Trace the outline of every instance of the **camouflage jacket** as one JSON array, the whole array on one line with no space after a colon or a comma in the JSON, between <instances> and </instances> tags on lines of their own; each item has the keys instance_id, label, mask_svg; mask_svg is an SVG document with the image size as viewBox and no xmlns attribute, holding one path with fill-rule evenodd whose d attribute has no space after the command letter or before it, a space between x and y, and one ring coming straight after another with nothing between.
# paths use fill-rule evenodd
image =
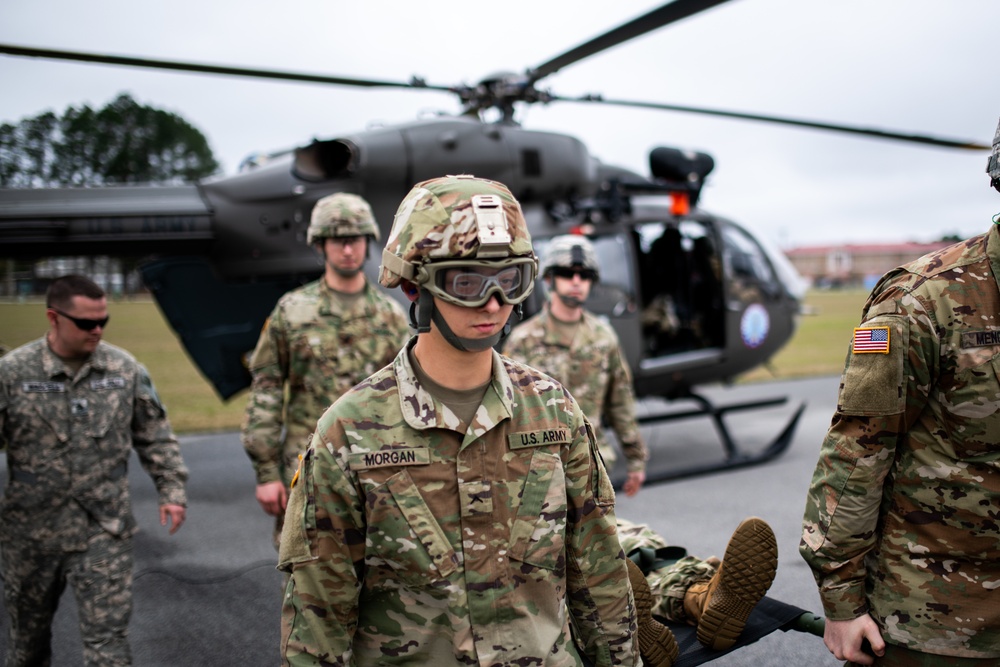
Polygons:
<instances>
[{"instance_id":1,"label":"camouflage jacket","mask_svg":"<svg viewBox=\"0 0 1000 667\"><path fill-rule=\"evenodd\" d=\"M927 653L978 658L1000 657L1000 606L995 602L1000 579L1000 380L1000 294L996 277L1000 268L1000 234L995 226L989 233L935 252L885 275L869 297L846 364L832 425L825 439L807 501L800 552L814 571L828 618L849 620L869 611L889 642Z\"/></svg>"},{"instance_id":2,"label":"camouflage jacket","mask_svg":"<svg viewBox=\"0 0 1000 667\"><path fill-rule=\"evenodd\" d=\"M493 378L473 423L466 425L421 387L404 349L392 364L346 394L323 415L290 495L279 556L280 568L291 573L282 614L282 652L286 665L498 665L581 666L581 652L600 665L639 665L634 604L615 527L614 494L587 421L567 392L549 377L493 353Z\"/></svg>"},{"instance_id":3,"label":"camouflage jacket","mask_svg":"<svg viewBox=\"0 0 1000 667\"><path fill-rule=\"evenodd\" d=\"M253 380L242 429L243 444L254 466L258 484L281 480L288 486L298 464L298 456L306 448L317 420L332 403L351 387L392 361L409 336L406 317L401 307L378 289L366 284L364 294L348 312L335 312L334 295L322 278L284 295L280 299L263 329L250 363Z\"/></svg>"},{"instance_id":4,"label":"camouflage jacket","mask_svg":"<svg viewBox=\"0 0 1000 667\"><path fill-rule=\"evenodd\" d=\"M572 345L568 347L559 340L547 305L543 310L513 330L504 348L504 354L553 376L569 389L596 431L601 453L610 469L617 457L606 441L602 429L602 422L610 426L616 433L626 458L629 471L645 471L648 452L638 430L634 390L630 369L622 355L618 338L613 329L605 320L585 311Z\"/></svg>"},{"instance_id":5,"label":"camouflage jacket","mask_svg":"<svg viewBox=\"0 0 1000 667\"><path fill-rule=\"evenodd\" d=\"M145 368L125 351L102 341L73 378L42 337L0 358L0 433L6 442L9 478L0 512L0 534L36 541L42 548L56 550L83 550L86 546L90 524L96 522L113 535L131 536L136 527L129 500L127 466L132 448L156 486L161 504L186 505L185 485L188 474L165 413Z\"/></svg>"}]
</instances>

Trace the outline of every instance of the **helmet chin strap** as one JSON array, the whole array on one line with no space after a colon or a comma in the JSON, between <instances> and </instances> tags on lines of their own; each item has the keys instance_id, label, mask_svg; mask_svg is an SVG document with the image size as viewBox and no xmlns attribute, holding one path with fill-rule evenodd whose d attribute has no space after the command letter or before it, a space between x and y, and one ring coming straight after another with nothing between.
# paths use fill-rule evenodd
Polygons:
<instances>
[{"instance_id":1,"label":"helmet chin strap","mask_svg":"<svg viewBox=\"0 0 1000 667\"><path fill-rule=\"evenodd\" d=\"M555 294L564 305L569 308L577 308L583 306L583 301L578 298L562 294L556 291Z\"/></svg>"},{"instance_id":2,"label":"helmet chin strap","mask_svg":"<svg viewBox=\"0 0 1000 667\"><path fill-rule=\"evenodd\" d=\"M417 330L418 334L429 332L431 320L435 324L447 342L459 351L474 352L482 351L493 347L505 340L510 333L514 316L519 320L523 317L522 305L518 303L511 316L499 332L485 339L474 339L457 336L450 327L445 319L434 306L432 293L420 286L418 299L411 303L409 312L410 326Z\"/></svg>"}]
</instances>

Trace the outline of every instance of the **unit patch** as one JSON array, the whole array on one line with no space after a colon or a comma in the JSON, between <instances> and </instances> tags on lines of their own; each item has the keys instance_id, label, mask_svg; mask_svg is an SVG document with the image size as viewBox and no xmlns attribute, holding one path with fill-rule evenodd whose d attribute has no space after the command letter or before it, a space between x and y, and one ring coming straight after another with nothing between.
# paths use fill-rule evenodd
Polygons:
<instances>
[{"instance_id":1,"label":"unit patch","mask_svg":"<svg viewBox=\"0 0 1000 667\"><path fill-rule=\"evenodd\" d=\"M852 350L853 354L874 353L888 354L890 342L889 327L867 327L855 328L853 337Z\"/></svg>"},{"instance_id":2,"label":"unit patch","mask_svg":"<svg viewBox=\"0 0 1000 667\"><path fill-rule=\"evenodd\" d=\"M360 453L353 453L349 455L349 465L351 470L364 470L387 467L415 465L429 465L430 459L428 448L408 448L406 449L391 449Z\"/></svg>"},{"instance_id":3,"label":"unit patch","mask_svg":"<svg viewBox=\"0 0 1000 667\"><path fill-rule=\"evenodd\" d=\"M558 444L569 444L571 441L570 434L570 430L566 428L559 428L528 432L508 434L508 444L511 449L517 449L529 447Z\"/></svg>"},{"instance_id":4,"label":"unit patch","mask_svg":"<svg viewBox=\"0 0 1000 667\"><path fill-rule=\"evenodd\" d=\"M961 335L961 348L986 347L1000 345L1000 330L985 330L981 331L975 331L963 332Z\"/></svg>"}]
</instances>

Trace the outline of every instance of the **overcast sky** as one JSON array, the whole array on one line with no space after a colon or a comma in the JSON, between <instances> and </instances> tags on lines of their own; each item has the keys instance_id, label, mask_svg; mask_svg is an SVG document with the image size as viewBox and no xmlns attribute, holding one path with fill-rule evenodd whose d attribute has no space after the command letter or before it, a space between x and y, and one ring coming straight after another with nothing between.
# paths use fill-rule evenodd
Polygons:
<instances>
[{"instance_id":1,"label":"overcast sky","mask_svg":"<svg viewBox=\"0 0 1000 667\"><path fill-rule=\"evenodd\" d=\"M722 108L863 125L991 142L1000 116L1000 87L995 79L1000 3L995 0L735 0L574 64L541 83L560 95L600 93L607 97ZM474 83L497 70L524 71L660 5L653 0L507 0L503 2L366 0L359 2L306 0L221 2L184 0L11 0L0 4L0 43L401 81L418 74L432 84ZM986 230L1000 207L1000 195L988 187L985 152L966 152L667 112L565 103L531 108L519 118L530 129L566 131L582 139L597 158L647 174L649 149L662 144L712 153L717 164L701 203L707 209L743 223L785 248L825 243L933 240L944 234L972 235ZM445 93L363 89L194 75L0 56L0 121L13 122L50 108L60 113L69 105L103 106L121 92L183 116L203 132L228 173L252 152L278 150L440 111L455 112L459 104Z\"/></svg>"}]
</instances>

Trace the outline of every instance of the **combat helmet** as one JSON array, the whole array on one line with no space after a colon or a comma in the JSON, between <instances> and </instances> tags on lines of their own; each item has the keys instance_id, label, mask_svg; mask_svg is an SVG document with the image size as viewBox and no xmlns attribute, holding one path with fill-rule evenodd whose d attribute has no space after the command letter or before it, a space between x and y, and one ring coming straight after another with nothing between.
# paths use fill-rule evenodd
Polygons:
<instances>
[{"instance_id":1,"label":"combat helmet","mask_svg":"<svg viewBox=\"0 0 1000 667\"><path fill-rule=\"evenodd\" d=\"M990 177L992 186L1000 192L1000 123L998 126L992 146L992 153L988 160L986 171Z\"/></svg>"},{"instance_id":2,"label":"combat helmet","mask_svg":"<svg viewBox=\"0 0 1000 667\"><path fill-rule=\"evenodd\" d=\"M311 245L319 239L354 236L366 236L375 241L380 241L380 234L370 205L360 196L350 193L336 193L319 199L313 208L307 234L307 243Z\"/></svg>"},{"instance_id":3,"label":"combat helmet","mask_svg":"<svg viewBox=\"0 0 1000 667\"><path fill-rule=\"evenodd\" d=\"M472 351L495 346L509 331L509 325L500 333L488 339L474 340L455 336L433 305L434 296L463 307L480 307L494 297L514 306L520 317L520 305L531 293L537 273L537 262L521 206L504 184L468 175L438 177L416 184L399 205L382 258L378 282L390 289L406 280L417 286L419 294L410 311L411 324L420 334L429 331L432 319L449 343L460 349Z\"/></svg>"},{"instance_id":4,"label":"combat helmet","mask_svg":"<svg viewBox=\"0 0 1000 667\"><path fill-rule=\"evenodd\" d=\"M580 268L589 273L589 277L595 282L599 280L599 268L596 251L592 243L584 236L576 234L569 234L551 238L541 263L541 273L544 278L550 277L554 270L559 268L566 269Z\"/></svg>"}]
</instances>

